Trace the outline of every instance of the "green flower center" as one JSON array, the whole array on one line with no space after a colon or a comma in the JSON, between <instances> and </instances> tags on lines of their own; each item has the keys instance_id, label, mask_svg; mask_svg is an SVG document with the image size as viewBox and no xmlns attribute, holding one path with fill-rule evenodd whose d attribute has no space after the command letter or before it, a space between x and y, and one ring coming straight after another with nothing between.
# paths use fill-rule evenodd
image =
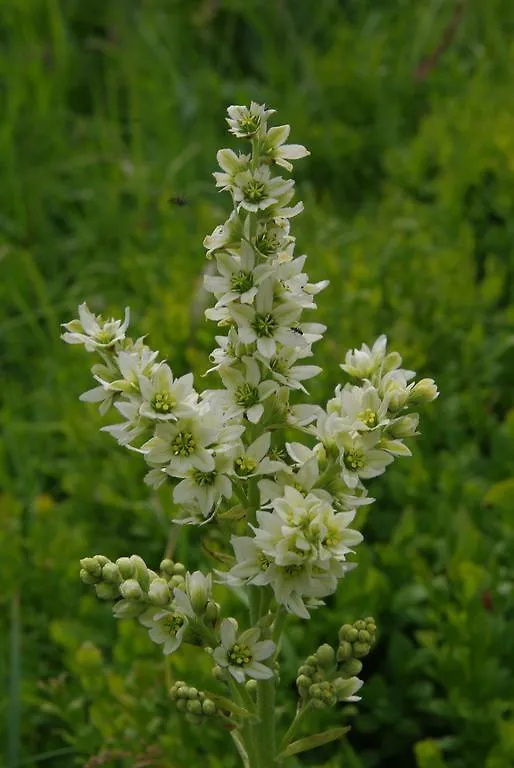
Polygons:
<instances>
[{"instance_id":1,"label":"green flower center","mask_svg":"<svg viewBox=\"0 0 514 768\"><path fill-rule=\"evenodd\" d=\"M250 135L256 132L260 125L261 121L260 116L255 114L247 113L240 118L238 124L238 128L240 132L245 134Z\"/></svg>"},{"instance_id":2,"label":"green flower center","mask_svg":"<svg viewBox=\"0 0 514 768\"><path fill-rule=\"evenodd\" d=\"M371 429L376 426L378 422L378 418L376 413L372 409L368 408L361 412L357 415L358 419Z\"/></svg>"},{"instance_id":3,"label":"green flower center","mask_svg":"<svg viewBox=\"0 0 514 768\"><path fill-rule=\"evenodd\" d=\"M151 402L152 407L155 411L159 413L168 414L173 408L176 404L175 399L171 396L169 392L163 391L155 394Z\"/></svg>"},{"instance_id":4,"label":"green flower center","mask_svg":"<svg viewBox=\"0 0 514 768\"><path fill-rule=\"evenodd\" d=\"M365 459L364 454L361 450L355 449L346 451L344 455L344 462L347 468L352 471L357 471L365 466Z\"/></svg>"},{"instance_id":5,"label":"green flower center","mask_svg":"<svg viewBox=\"0 0 514 768\"><path fill-rule=\"evenodd\" d=\"M233 289L239 293L243 293L249 290L253 287L253 274L250 272L241 271L237 273L234 273L231 277L231 285Z\"/></svg>"},{"instance_id":6,"label":"green flower center","mask_svg":"<svg viewBox=\"0 0 514 768\"><path fill-rule=\"evenodd\" d=\"M248 408L258 403L259 401L259 393L257 388L248 383L244 383L237 388L235 395L236 403L241 406Z\"/></svg>"},{"instance_id":7,"label":"green flower center","mask_svg":"<svg viewBox=\"0 0 514 768\"><path fill-rule=\"evenodd\" d=\"M95 336L96 341L101 344L108 344L112 343L113 339L112 333L108 331L104 330L100 330Z\"/></svg>"},{"instance_id":8,"label":"green flower center","mask_svg":"<svg viewBox=\"0 0 514 768\"><path fill-rule=\"evenodd\" d=\"M194 481L198 486L203 487L210 486L214 484L216 477L216 471L214 470L207 472L203 472L195 468L191 471L191 475Z\"/></svg>"},{"instance_id":9,"label":"green flower center","mask_svg":"<svg viewBox=\"0 0 514 768\"><path fill-rule=\"evenodd\" d=\"M258 250L265 255L268 256L277 251L280 246L280 240L276 234L264 232L257 237L255 243Z\"/></svg>"},{"instance_id":10,"label":"green flower center","mask_svg":"<svg viewBox=\"0 0 514 768\"><path fill-rule=\"evenodd\" d=\"M162 624L163 629L168 633L174 637L184 623L184 617L178 614L173 614L168 616L163 619Z\"/></svg>"},{"instance_id":11,"label":"green flower center","mask_svg":"<svg viewBox=\"0 0 514 768\"><path fill-rule=\"evenodd\" d=\"M246 186L244 189L245 198L253 202L259 202L263 200L267 195L266 189L266 185L262 182L252 179Z\"/></svg>"},{"instance_id":12,"label":"green flower center","mask_svg":"<svg viewBox=\"0 0 514 768\"><path fill-rule=\"evenodd\" d=\"M192 434L186 431L182 431L177 434L171 444L172 453L177 456L188 457L196 450L196 442Z\"/></svg>"},{"instance_id":13,"label":"green flower center","mask_svg":"<svg viewBox=\"0 0 514 768\"><path fill-rule=\"evenodd\" d=\"M240 457L235 460L236 471L241 475L245 476L250 474L254 471L257 466L257 462L249 456L244 455Z\"/></svg>"},{"instance_id":14,"label":"green flower center","mask_svg":"<svg viewBox=\"0 0 514 768\"><path fill-rule=\"evenodd\" d=\"M341 536L337 530L333 530L328 532L323 543L327 547L331 548L336 546L339 544Z\"/></svg>"},{"instance_id":15,"label":"green flower center","mask_svg":"<svg viewBox=\"0 0 514 768\"><path fill-rule=\"evenodd\" d=\"M266 556L263 552L262 553L261 551L257 557L257 562L259 566L260 570L265 571L268 569L271 564L271 559Z\"/></svg>"},{"instance_id":16,"label":"green flower center","mask_svg":"<svg viewBox=\"0 0 514 768\"><path fill-rule=\"evenodd\" d=\"M272 337L277 327L277 323L272 314L268 313L263 314L257 313L254 318L252 326L258 337Z\"/></svg>"},{"instance_id":17,"label":"green flower center","mask_svg":"<svg viewBox=\"0 0 514 768\"><path fill-rule=\"evenodd\" d=\"M288 371L286 364L278 357L275 357L270 360L269 366L271 371L282 375L286 375Z\"/></svg>"},{"instance_id":18,"label":"green flower center","mask_svg":"<svg viewBox=\"0 0 514 768\"><path fill-rule=\"evenodd\" d=\"M227 653L227 658L230 665L241 667L245 666L251 663L253 658L250 648L243 644L239 644L235 643Z\"/></svg>"},{"instance_id":19,"label":"green flower center","mask_svg":"<svg viewBox=\"0 0 514 768\"><path fill-rule=\"evenodd\" d=\"M293 577L303 572L304 568L303 564L299 563L291 564L283 566L283 570L287 576Z\"/></svg>"}]
</instances>

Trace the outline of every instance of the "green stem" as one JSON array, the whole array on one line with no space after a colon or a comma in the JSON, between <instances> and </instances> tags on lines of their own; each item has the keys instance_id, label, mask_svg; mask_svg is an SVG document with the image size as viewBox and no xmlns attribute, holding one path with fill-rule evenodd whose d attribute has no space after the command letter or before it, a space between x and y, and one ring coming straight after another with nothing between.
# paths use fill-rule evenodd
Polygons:
<instances>
[{"instance_id":1,"label":"green stem","mask_svg":"<svg viewBox=\"0 0 514 768\"><path fill-rule=\"evenodd\" d=\"M257 701L259 717L259 722L255 729L256 741L259 754L259 765L263 768L269 768L273 765L276 752L276 723L275 700L275 677L265 680L259 680L257 688Z\"/></svg>"},{"instance_id":2,"label":"green stem","mask_svg":"<svg viewBox=\"0 0 514 768\"><path fill-rule=\"evenodd\" d=\"M241 736L237 730L232 730L231 735L237 750L242 760L243 768L252 768L249 756L244 743Z\"/></svg>"},{"instance_id":3,"label":"green stem","mask_svg":"<svg viewBox=\"0 0 514 768\"><path fill-rule=\"evenodd\" d=\"M280 751L283 751L289 744L311 708L311 704L309 702L297 711L294 719L282 740L280 748Z\"/></svg>"}]
</instances>

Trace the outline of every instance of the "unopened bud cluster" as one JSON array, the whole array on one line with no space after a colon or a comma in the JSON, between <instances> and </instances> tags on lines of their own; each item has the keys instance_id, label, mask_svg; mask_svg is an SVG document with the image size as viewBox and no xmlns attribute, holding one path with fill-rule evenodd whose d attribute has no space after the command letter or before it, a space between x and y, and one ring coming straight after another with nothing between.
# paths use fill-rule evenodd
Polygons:
<instances>
[{"instance_id":1,"label":"unopened bud cluster","mask_svg":"<svg viewBox=\"0 0 514 768\"><path fill-rule=\"evenodd\" d=\"M362 681L355 676L347 677L338 675L336 653L330 645L322 644L314 654L308 657L298 671L298 676L296 681L299 694L304 703L308 703L316 708L321 709L335 706L339 702L346 701L350 702L360 700L354 695L362 685Z\"/></svg>"},{"instance_id":2,"label":"unopened bud cluster","mask_svg":"<svg viewBox=\"0 0 514 768\"><path fill-rule=\"evenodd\" d=\"M86 584L94 586L98 597L107 600L119 600L112 609L116 618L136 618L149 607L154 606L159 607L168 605L172 599L174 588L184 588L185 565L166 559L162 561L159 574L148 568L143 559L136 555L129 557L121 557L114 563L102 554L81 559L80 579Z\"/></svg>"},{"instance_id":3,"label":"unopened bud cluster","mask_svg":"<svg viewBox=\"0 0 514 768\"><path fill-rule=\"evenodd\" d=\"M169 692L170 697L176 704L178 710L185 713L188 721L194 724L200 724L206 719L212 717L219 716L221 713L214 701L208 697L205 693L192 686L188 686L184 681L176 681Z\"/></svg>"},{"instance_id":4,"label":"unopened bud cluster","mask_svg":"<svg viewBox=\"0 0 514 768\"><path fill-rule=\"evenodd\" d=\"M342 625L339 631L339 645L337 653L338 670L343 677L349 678L359 674L362 669L362 663L360 660L369 654L376 641L376 624L373 617L368 617L362 620L358 620L352 624L346 624Z\"/></svg>"}]
</instances>

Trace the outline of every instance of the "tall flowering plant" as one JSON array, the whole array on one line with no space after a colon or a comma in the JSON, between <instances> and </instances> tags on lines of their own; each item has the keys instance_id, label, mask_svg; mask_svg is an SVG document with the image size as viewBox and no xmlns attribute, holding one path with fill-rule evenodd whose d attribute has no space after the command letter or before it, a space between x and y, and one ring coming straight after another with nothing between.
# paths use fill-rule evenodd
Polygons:
<instances>
[{"instance_id":1,"label":"tall flowering plant","mask_svg":"<svg viewBox=\"0 0 514 768\"><path fill-rule=\"evenodd\" d=\"M188 643L211 656L215 692L201 691L182 679L174 683L169 696L190 721L227 725L245 767L266 768L302 751L344 736L344 727L298 738L299 731L309 732L309 711L359 699L361 663L375 642L376 622L370 617L343 624L333 644L323 644L306 659L297 672L298 703L295 719L283 728L275 708L281 638L291 615L307 621L356 564L353 555L363 536L353 525L359 506L372 504L366 481L382 474L395 458L411 455L406 441L416 435L419 417L411 408L438 397L433 379L415 380L415 373L401 367L401 355L387 350L386 337L348 352L341 367L353 383L340 384L325 406L309 404L305 384L322 370L311 362L313 344L322 338L326 327L306 319L326 281L311 283L304 269L306 256L296 256L290 221L303 210L302 202L293 203L294 181L279 174L293 170L292 162L310 154L302 145L287 143L290 126L267 127L274 111L252 102L250 106L229 106L227 121L231 134L242 142L245 152L221 149L216 157L222 170L214 174L217 187L230 194L234 207L228 219L204 239L208 259L215 259L217 273L205 277L205 287L215 300L205 315L220 327L210 369L219 375L220 387L197 392L191 373L178 378L143 340L128 337L129 310L122 321L93 315L83 303L77 319L65 324L64 341L83 346L98 357L91 370L97 385L82 395L81 400L98 403L102 415L115 410L122 419L105 428L120 444L139 452L149 467L145 482L153 488L168 485L180 514L176 522L199 525L230 521L232 533L225 544L231 567L211 573L189 572L184 565L166 557L154 572L137 554L112 561L100 554L81 560L81 581L94 587L99 598L112 602L115 618L136 619L167 656ZM212 598L213 580L245 597L243 627Z\"/></svg>"}]
</instances>

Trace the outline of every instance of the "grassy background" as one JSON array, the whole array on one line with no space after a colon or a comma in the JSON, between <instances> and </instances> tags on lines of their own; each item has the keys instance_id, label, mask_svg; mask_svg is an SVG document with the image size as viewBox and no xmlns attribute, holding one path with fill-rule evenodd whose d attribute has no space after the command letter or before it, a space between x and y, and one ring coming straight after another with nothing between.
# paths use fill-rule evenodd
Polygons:
<instances>
[{"instance_id":1,"label":"grassy background","mask_svg":"<svg viewBox=\"0 0 514 768\"><path fill-rule=\"evenodd\" d=\"M514 365L514 92L514 7L510 1L386 0L3 0L0 9L2 119L0 127L0 656L0 737L2 766L134 766L140 764L177 768L182 765L235 766L227 733L198 734L174 715L167 701L159 650L129 624L117 623L78 583L77 560L100 550L113 558L136 551L151 563L158 563L169 530L167 498L148 498L141 463L98 432L100 417L76 399L89 385L88 360L59 341L59 323L71 318L84 298L94 310L117 314L130 303L135 334L149 334L150 344L168 358L176 374L205 371L215 329L203 324L194 300L204 267L203 236L228 215L228 198L217 196L211 177L217 148L231 143L224 130L225 106L254 99L274 106L313 155L298 165L298 188L307 210L294 224L300 250L310 254L309 271L314 279L330 278L331 286L320 296L318 318L330 327L316 354L326 373L311 389L314 399L326 399L338 379L345 350L386 332L410 368L437 379L442 395L427 415L413 459L399 464L371 489L378 500L366 524L359 568L310 624L308 641L300 621L289 629L283 683L291 683L298 661L346 621L375 612L382 637L367 667L364 697L347 743L308 754L302 764L362 768L507 768L514 763L514 686L512 656L514 624L514 416L512 396ZM194 532L180 538L175 553L192 567L202 562ZM166 673L184 676L188 655L173 660ZM198 668L195 683L210 686L206 668ZM177 194L188 201L185 207L169 203Z\"/></svg>"}]
</instances>

